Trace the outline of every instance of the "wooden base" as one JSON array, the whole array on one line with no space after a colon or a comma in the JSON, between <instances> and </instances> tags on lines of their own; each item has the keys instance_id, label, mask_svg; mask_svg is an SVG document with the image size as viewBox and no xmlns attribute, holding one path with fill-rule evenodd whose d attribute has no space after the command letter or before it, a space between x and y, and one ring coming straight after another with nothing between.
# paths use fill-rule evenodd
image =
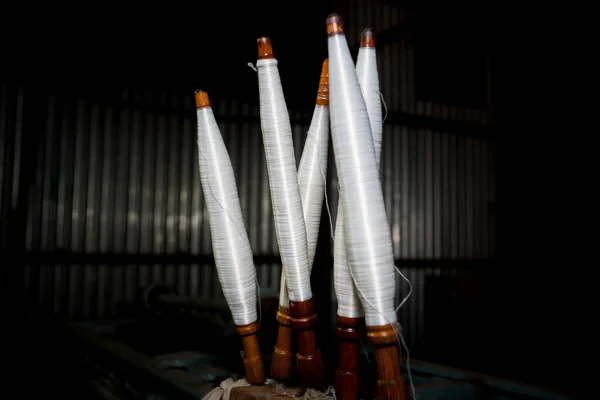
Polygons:
<instances>
[{"instance_id":1,"label":"wooden base","mask_svg":"<svg viewBox=\"0 0 600 400\"><path fill-rule=\"evenodd\" d=\"M282 380L288 379L292 376L294 363L293 340L293 332L289 309L280 305L277 317L279 324L277 339L272 355L270 374L273 379Z\"/></svg>"},{"instance_id":2,"label":"wooden base","mask_svg":"<svg viewBox=\"0 0 600 400\"><path fill-rule=\"evenodd\" d=\"M297 335L297 345L298 351L296 357L300 384L313 386L321 383L324 377L324 367L321 352L317 347L315 330L316 320L316 314L313 298L305 301L299 302L290 301L290 306L292 325Z\"/></svg>"},{"instance_id":3,"label":"wooden base","mask_svg":"<svg viewBox=\"0 0 600 400\"><path fill-rule=\"evenodd\" d=\"M258 321L250 324L241 326L236 326L237 333L242 337L243 347L243 359L246 375L246 380L251 384L259 384L264 383L265 378L263 362L256 334L259 328Z\"/></svg>"},{"instance_id":4,"label":"wooden base","mask_svg":"<svg viewBox=\"0 0 600 400\"><path fill-rule=\"evenodd\" d=\"M378 387L378 399L383 400L408 400L408 392L406 383L401 375L400 366L400 355L398 350L396 333L392 325L386 325L384 326L371 326L367 327L367 334L369 342L375 349L376 361L378 372L377 389Z\"/></svg>"},{"instance_id":5,"label":"wooden base","mask_svg":"<svg viewBox=\"0 0 600 400\"><path fill-rule=\"evenodd\" d=\"M260 386L241 386L232 388L230 394L230 399L233 400L251 399L254 400L290 400L290 397L281 394L277 394L270 386L266 385Z\"/></svg>"},{"instance_id":6,"label":"wooden base","mask_svg":"<svg viewBox=\"0 0 600 400\"><path fill-rule=\"evenodd\" d=\"M336 396L337 400L355 400L359 398L360 382L359 368L360 360L360 344L364 331L364 318L350 318L337 316L336 323L336 333L339 343L339 349L338 366L336 370L335 382Z\"/></svg>"}]
</instances>

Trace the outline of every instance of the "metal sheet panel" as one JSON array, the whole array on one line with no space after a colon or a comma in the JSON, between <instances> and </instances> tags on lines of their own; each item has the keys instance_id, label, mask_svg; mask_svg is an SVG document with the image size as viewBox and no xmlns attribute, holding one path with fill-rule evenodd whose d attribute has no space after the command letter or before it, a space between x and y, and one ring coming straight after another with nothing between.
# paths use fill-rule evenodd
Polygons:
<instances>
[{"instance_id":1,"label":"metal sheet panel","mask_svg":"<svg viewBox=\"0 0 600 400\"><path fill-rule=\"evenodd\" d=\"M111 265L30 265L36 272L27 273L31 294L37 302L52 303L55 313L65 312L72 318L115 314L117 303L134 300L136 289L158 280L166 281L181 293L203 296L221 296L220 287L213 270L203 265L182 263L146 265L136 260L135 255L167 255L168 260L177 261L180 255L210 255L212 251L206 211L197 168L197 149L195 143L195 114L192 108L182 108L183 114L153 113L138 107L118 108L105 103L50 97L48 103L48 123L36 150L40 155L29 208L26 248L29 252L47 254L59 252L72 256L106 255L111 261ZM220 122L220 127L231 156L238 183L242 208L255 254L277 255L272 212L257 109L248 105L216 104L214 108ZM280 265L259 264L257 268L261 286L278 287ZM294 134L299 158L307 126L295 125ZM122 255L133 255L133 264L120 264L112 259ZM255 122L236 122L227 116L241 115ZM125 95L140 101L144 93L126 91ZM171 100L173 109L184 103L183 99L174 96Z\"/></svg>"},{"instance_id":2,"label":"metal sheet panel","mask_svg":"<svg viewBox=\"0 0 600 400\"><path fill-rule=\"evenodd\" d=\"M211 254L210 234L198 172L195 139L195 116L192 97L130 88L120 92L115 101L98 96L52 95L47 100L47 124L37 143L26 143L38 155L34 181L29 187L26 249L35 256L25 269L30 304L41 304L69 318L94 318L117 314L121 303L133 300L137 289L155 281L166 281L181 293L207 297L222 296L217 278L206 256ZM484 136L463 134L461 126L476 130L488 123L488 111L463 109L416 100L414 92L414 52L409 38L378 49L383 98L387 108L381 169L382 182L397 264L413 284L413 296L400 313L412 347L423 334L427 277L460 274L448 261L489 259L494 256L493 218L488 209L495 199L492 149ZM257 105L217 102L213 106L234 166L245 221L255 256L264 258L256 263L260 286L278 288L280 271ZM0 111L2 150L2 226L4 231L19 163L13 155L20 137L17 122L22 116L22 90L3 86ZM359 7L360 12L345 11L361 19L345 19L349 36L356 37L366 25L387 30L407 15L384 3L351 1L347 7ZM311 115L291 111L297 163L299 159ZM332 161L327 202L334 220L337 206L337 181ZM450 133L439 121L468 121ZM398 301L407 293L407 286L399 284ZM411 122L413 117L426 122L420 126ZM96 88L83 88L83 93L94 92Z\"/></svg>"}]
</instances>

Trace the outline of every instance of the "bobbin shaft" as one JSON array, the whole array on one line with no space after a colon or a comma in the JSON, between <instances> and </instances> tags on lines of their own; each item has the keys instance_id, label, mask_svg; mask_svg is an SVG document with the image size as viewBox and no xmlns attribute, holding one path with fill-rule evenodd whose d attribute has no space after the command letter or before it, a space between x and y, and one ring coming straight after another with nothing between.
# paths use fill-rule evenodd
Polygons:
<instances>
[{"instance_id":1,"label":"bobbin shaft","mask_svg":"<svg viewBox=\"0 0 600 400\"><path fill-rule=\"evenodd\" d=\"M408 400L408 392L406 383L401 375L400 364L400 356L398 348L396 332L392 324L381 326L371 326L367 327L367 335L369 342L375 349L376 362L378 371L377 390L378 388L378 398L382 400Z\"/></svg>"},{"instance_id":2,"label":"bobbin shaft","mask_svg":"<svg viewBox=\"0 0 600 400\"><path fill-rule=\"evenodd\" d=\"M354 400L359 398L360 384L359 363L360 365L360 344L364 331L364 318L352 318L342 317L338 315L336 319L336 333L339 343L339 347L338 366L336 370L335 382L336 396L338 400Z\"/></svg>"},{"instance_id":3,"label":"bobbin shaft","mask_svg":"<svg viewBox=\"0 0 600 400\"><path fill-rule=\"evenodd\" d=\"M288 379L292 376L294 363L293 342L293 332L289 309L280 305L277 317L279 324L278 332L275 346L272 355L270 374L272 378L280 380Z\"/></svg>"},{"instance_id":4,"label":"bobbin shaft","mask_svg":"<svg viewBox=\"0 0 600 400\"><path fill-rule=\"evenodd\" d=\"M246 374L246 380L251 384L259 384L264 383L265 377L262 356L259 347L258 338L256 334L258 332L259 326L258 322L254 322L250 324L241 326L236 326L237 333L242 337L243 349L243 361Z\"/></svg>"},{"instance_id":5,"label":"bobbin shaft","mask_svg":"<svg viewBox=\"0 0 600 400\"><path fill-rule=\"evenodd\" d=\"M321 382L324 376L324 367L321 352L317 346L315 328L317 315L315 311L314 298L308 300L299 302L290 301L290 307L292 326L296 332L297 338L297 347L298 351L296 357L300 383L306 385L315 385Z\"/></svg>"}]
</instances>

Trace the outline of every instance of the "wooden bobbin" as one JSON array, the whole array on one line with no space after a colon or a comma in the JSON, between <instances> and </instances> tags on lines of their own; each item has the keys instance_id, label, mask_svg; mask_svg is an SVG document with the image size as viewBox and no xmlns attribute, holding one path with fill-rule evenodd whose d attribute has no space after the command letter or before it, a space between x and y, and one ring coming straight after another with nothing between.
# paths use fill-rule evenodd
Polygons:
<instances>
[{"instance_id":1,"label":"wooden bobbin","mask_svg":"<svg viewBox=\"0 0 600 400\"><path fill-rule=\"evenodd\" d=\"M270 374L273 379L284 380L290 378L293 372L293 339L292 326L289 309L280 305L277 315L277 319L279 323L278 333L275 346L272 355ZM266 37L262 37L257 40L258 60L272 59L274 58L272 46L270 38Z\"/></svg>"},{"instance_id":2,"label":"wooden bobbin","mask_svg":"<svg viewBox=\"0 0 600 400\"><path fill-rule=\"evenodd\" d=\"M397 335L392 324L381 326L367 326L367 335L369 342L375 349L376 361L378 373L377 387L378 389L378 399L383 400L408 400L408 392L406 383L401 375L400 364L400 356L397 343Z\"/></svg>"},{"instance_id":3,"label":"wooden bobbin","mask_svg":"<svg viewBox=\"0 0 600 400\"><path fill-rule=\"evenodd\" d=\"M317 316L315 310L314 299L298 302L290 301L290 306L292 325L297 335L297 347L298 351L296 356L299 378L301 384L314 386L320 383L324 377L324 367L321 352L317 346L315 329Z\"/></svg>"},{"instance_id":4,"label":"wooden bobbin","mask_svg":"<svg viewBox=\"0 0 600 400\"><path fill-rule=\"evenodd\" d=\"M336 333L339 343L339 349L338 366L336 370L335 382L336 396L337 400L355 400L359 398L360 382L359 368L360 358L360 343L364 333L364 318L354 318L342 317L338 315L336 321Z\"/></svg>"},{"instance_id":5,"label":"wooden bobbin","mask_svg":"<svg viewBox=\"0 0 600 400\"><path fill-rule=\"evenodd\" d=\"M272 355L270 374L272 378L279 380L284 380L292 377L294 363L293 340L292 322L290 316L290 310L287 308L280 305L277 315L277 319L279 323L278 333L276 343Z\"/></svg>"},{"instance_id":6,"label":"wooden bobbin","mask_svg":"<svg viewBox=\"0 0 600 400\"><path fill-rule=\"evenodd\" d=\"M251 384L261 384L265 382L265 377L262 357L260 352L258 338L256 334L259 328L258 321L250 324L241 326L236 326L237 333L242 337L243 349L243 362L246 374L246 380Z\"/></svg>"}]
</instances>

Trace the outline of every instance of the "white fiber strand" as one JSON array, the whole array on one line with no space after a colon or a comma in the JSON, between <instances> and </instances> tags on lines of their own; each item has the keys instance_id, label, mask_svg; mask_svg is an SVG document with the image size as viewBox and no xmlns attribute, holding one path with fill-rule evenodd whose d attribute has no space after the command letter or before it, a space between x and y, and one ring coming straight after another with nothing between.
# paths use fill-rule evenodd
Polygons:
<instances>
[{"instance_id":1,"label":"white fiber strand","mask_svg":"<svg viewBox=\"0 0 600 400\"><path fill-rule=\"evenodd\" d=\"M329 139L329 106L316 105L308 132L298 170L298 180L304 219L306 229L308 265L309 277L313 264L316 250L326 183ZM285 307L289 305L285 274L282 272L280 291L280 304Z\"/></svg>"},{"instance_id":2,"label":"white fiber strand","mask_svg":"<svg viewBox=\"0 0 600 400\"><path fill-rule=\"evenodd\" d=\"M230 159L211 108L197 109L199 166L202 187L208 211L213 250L218 276L226 300L231 310L234 323L238 325L246 325L257 321L257 309L256 272L253 261L253 256L244 224L233 170Z\"/></svg>"},{"instance_id":3,"label":"white fiber strand","mask_svg":"<svg viewBox=\"0 0 600 400\"><path fill-rule=\"evenodd\" d=\"M379 170L383 129L382 124L382 113L380 97L376 55L375 47L360 47L358 54L356 66L356 73L368 114L376 159L377 166ZM344 218L342 205L340 200L336 222L334 249L334 286L338 304L337 315L350 318L358 318L364 316L364 311L350 273L347 255L345 233L343 227Z\"/></svg>"},{"instance_id":4,"label":"white fiber strand","mask_svg":"<svg viewBox=\"0 0 600 400\"><path fill-rule=\"evenodd\" d=\"M293 301L303 301L312 298L308 265L306 232L300 195L292 137L291 128L276 61L275 59L262 59L257 61L259 84L261 126L265 151L276 233L281 258L289 292L289 299Z\"/></svg>"},{"instance_id":5,"label":"white fiber strand","mask_svg":"<svg viewBox=\"0 0 600 400\"><path fill-rule=\"evenodd\" d=\"M342 33L328 37L330 102L332 136L341 194L342 208L351 211L346 213L343 224L345 233L348 263L364 309L367 326L387 325L397 321L394 305L395 285L394 262L390 230L387 220L369 118L345 36Z\"/></svg>"}]
</instances>

